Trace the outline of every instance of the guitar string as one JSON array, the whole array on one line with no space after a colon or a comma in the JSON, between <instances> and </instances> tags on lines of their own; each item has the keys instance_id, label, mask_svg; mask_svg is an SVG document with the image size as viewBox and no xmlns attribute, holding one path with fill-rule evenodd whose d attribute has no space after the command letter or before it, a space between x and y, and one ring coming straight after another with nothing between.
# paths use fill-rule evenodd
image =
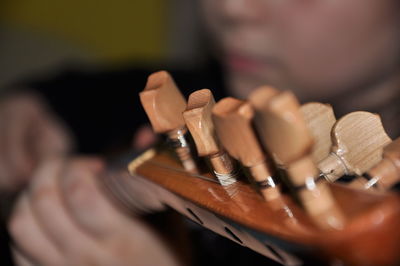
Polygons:
<instances>
[{"instance_id":1,"label":"guitar string","mask_svg":"<svg viewBox=\"0 0 400 266\"><path fill-rule=\"evenodd\" d=\"M203 180L218 184L220 185L219 181L215 179L202 175L199 174L189 173L183 169L172 167L168 165L158 162L151 161L147 161L147 162L157 166L160 167L170 170L178 172ZM231 188L235 187L235 189L235 194L239 191L240 191L245 194L251 195L252 193L248 191L246 191L239 187L236 187L235 186L235 183L231 184L233 185L227 186L226 187L228 190L231 186ZM190 179L189 182L191 181Z\"/></svg>"}]
</instances>

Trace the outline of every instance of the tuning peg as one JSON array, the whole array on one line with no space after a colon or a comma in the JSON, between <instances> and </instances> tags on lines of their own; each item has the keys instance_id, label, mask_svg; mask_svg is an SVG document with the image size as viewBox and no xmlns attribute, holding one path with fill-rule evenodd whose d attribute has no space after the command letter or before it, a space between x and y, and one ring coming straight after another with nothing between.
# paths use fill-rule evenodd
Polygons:
<instances>
[{"instance_id":1,"label":"tuning peg","mask_svg":"<svg viewBox=\"0 0 400 266\"><path fill-rule=\"evenodd\" d=\"M340 229L344 226L345 219L341 211L335 202L327 183L319 178L319 172L315 165L311 155L313 141L300 110L300 106L295 96L290 91L285 91L271 96L271 91L264 88L254 91L250 96L250 101L255 109L255 124L260 133L261 140L275 159L286 168L289 178L297 191L302 203L306 210L314 220L316 224L323 228L333 228Z\"/></svg>"},{"instance_id":2,"label":"tuning peg","mask_svg":"<svg viewBox=\"0 0 400 266\"><path fill-rule=\"evenodd\" d=\"M331 137L331 132L332 128L336 121L332 106L328 104L324 104L317 102L311 102L302 105L300 109L302 113L311 135L314 139L314 143L312 151L312 157L316 163L320 162L324 159L329 155L332 144Z\"/></svg>"},{"instance_id":3,"label":"tuning peg","mask_svg":"<svg viewBox=\"0 0 400 266\"><path fill-rule=\"evenodd\" d=\"M357 177L351 184L352 187L367 189L373 188L377 188L378 190L385 191L391 188L400 181L400 138L398 138L383 148L383 159L371 169L366 173L361 176Z\"/></svg>"},{"instance_id":4,"label":"tuning peg","mask_svg":"<svg viewBox=\"0 0 400 266\"><path fill-rule=\"evenodd\" d=\"M144 89L140 94L140 100L148 116L154 131L158 133L163 133L167 134L179 157L185 169L190 172L194 173L198 173L196 165L191 155L190 148L185 137L187 130L183 118L182 113L186 108L186 101L168 72L164 71L160 71L150 75L148 78L147 83Z\"/></svg>"},{"instance_id":5,"label":"tuning peg","mask_svg":"<svg viewBox=\"0 0 400 266\"><path fill-rule=\"evenodd\" d=\"M319 168L328 181L333 182L344 175L361 175L379 162L382 158L383 147L387 145L391 140L386 133L382 125L381 119L378 115L362 111L357 111L346 115L337 121L332 130L332 146L331 153L324 160L319 163Z\"/></svg>"},{"instance_id":6,"label":"tuning peg","mask_svg":"<svg viewBox=\"0 0 400 266\"><path fill-rule=\"evenodd\" d=\"M194 92L189 97L187 109L183 112L183 117L190 132L195 142L199 156L208 157L214 170L215 174L222 185L230 185L238 180L236 178L236 173L233 162L227 153L222 148L216 135L211 115L212 109L215 105L215 101L210 90L206 89L202 89Z\"/></svg>"},{"instance_id":7,"label":"tuning peg","mask_svg":"<svg viewBox=\"0 0 400 266\"><path fill-rule=\"evenodd\" d=\"M280 196L280 192L272 177L275 173L275 170L271 164L271 162L262 149L253 130L252 121L254 114L253 109L249 103L235 98L228 97L223 99L217 103L213 109L213 118L218 136L227 152L234 158L240 161L244 166L248 168L258 187L264 198L268 201L278 198Z\"/></svg>"}]
</instances>

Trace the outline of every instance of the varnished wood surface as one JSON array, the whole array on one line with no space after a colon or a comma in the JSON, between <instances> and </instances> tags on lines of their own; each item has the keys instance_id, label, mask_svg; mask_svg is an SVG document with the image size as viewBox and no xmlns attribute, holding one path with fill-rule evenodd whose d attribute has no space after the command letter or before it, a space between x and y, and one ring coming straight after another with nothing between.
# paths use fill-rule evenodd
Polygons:
<instances>
[{"instance_id":1,"label":"varnished wood surface","mask_svg":"<svg viewBox=\"0 0 400 266\"><path fill-rule=\"evenodd\" d=\"M332 258L337 258L351 265L377 265L388 264L400 261L397 249L400 244L400 229L398 225L400 221L400 201L399 196L392 194L379 195L366 192L353 190L342 186L332 184L331 189L335 199L346 215L347 223L343 230L321 230L314 226L312 222L302 209L294 203L288 195L283 195L281 199L273 202L265 202L261 196L256 193L246 181L241 181L228 188L224 188L211 178L210 174L194 175L186 173L178 162L166 153L161 153L135 167L131 166L131 173L136 174L166 189L181 198L189 201L206 210L244 226L274 237L315 249L319 255L324 254Z\"/></svg>"},{"instance_id":2,"label":"varnished wood surface","mask_svg":"<svg viewBox=\"0 0 400 266\"><path fill-rule=\"evenodd\" d=\"M316 230L309 219L291 199L289 195L284 195L281 200L276 202L276 206L272 203L267 203L250 185L247 181L243 178L238 182L227 188L215 182L210 173L204 173L200 175L192 175L185 172L178 162L173 159L166 153L161 153L139 166L134 172L164 187L180 196L193 202L224 217L231 219L249 227L264 232L269 232L285 239L295 239L300 235L299 241L312 242L312 234ZM284 209L286 205L293 214L293 220Z\"/></svg>"}]
</instances>

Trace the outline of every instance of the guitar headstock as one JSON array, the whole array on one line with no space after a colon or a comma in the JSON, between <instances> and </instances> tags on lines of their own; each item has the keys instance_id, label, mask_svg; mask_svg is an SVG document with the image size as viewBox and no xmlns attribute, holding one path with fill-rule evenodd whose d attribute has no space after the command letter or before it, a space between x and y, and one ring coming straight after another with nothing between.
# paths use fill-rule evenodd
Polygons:
<instances>
[{"instance_id":1,"label":"guitar headstock","mask_svg":"<svg viewBox=\"0 0 400 266\"><path fill-rule=\"evenodd\" d=\"M153 156L137 164L135 160L130 166L131 179L126 179L127 184L125 188L134 187L144 189L150 197L159 202L163 206L169 206L195 222L241 245L245 246L286 265L300 264L303 256L314 256L324 261L341 261L347 264L362 265L368 264L379 265L387 265L400 260L397 248L400 243L400 233L397 225L400 218L400 198L394 194L372 194L366 191L352 189L343 185L335 184L330 184L329 188L336 203L341 209L346 219L346 223L341 230L334 230L322 229L315 225L310 216L287 194L283 194L274 200L268 201L254 191L251 185L243 179L228 187L221 186L213 177L212 173L192 174L187 172L171 154L163 149L151 152ZM147 207L151 210L157 204L153 203Z\"/></svg>"},{"instance_id":2,"label":"guitar headstock","mask_svg":"<svg viewBox=\"0 0 400 266\"><path fill-rule=\"evenodd\" d=\"M293 93L264 86L253 92L248 101L231 98L227 98L215 104L210 90L196 91L189 99L189 103L178 110L173 107L174 114L183 117L196 143L199 157L207 158L212 168L204 171L195 166L196 171L190 171L176 146L172 147L178 155L164 146L147 151L129 164L130 176L119 180L119 189L116 193L127 205L137 209L136 191L145 191L151 200L139 200L141 208L147 210L157 210L162 206L169 206L201 225L238 243L284 264L293 265L300 264L302 255L317 256L328 262L336 261L356 265L396 264L400 262L397 248L400 244L400 230L397 225L400 220L400 197L394 193L373 193L344 184L330 184L325 178L324 170L338 172L344 161L349 172L359 175L367 173L378 178L386 173L383 169L390 169L390 177L399 180L398 161L400 152L398 142L383 148L390 142L377 116L363 112L352 113L336 121L332 108L328 105L313 103L301 106ZM290 181L291 190L297 194L300 204L285 190L277 189L273 196L256 183L266 184L270 177L274 185L280 177L278 173L285 175ZM218 171L228 170L226 174L232 174L233 168L220 167L220 161L237 160L240 167L235 169L235 181L228 183L221 181ZM166 132L171 138L171 133L177 130L174 125ZM174 104L171 99L166 107ZM275 187L268 183L267 188ZM179 125L180 130L186 126ZM194 162L199 158L191 158Z\"/></svg>"}]
</instances>

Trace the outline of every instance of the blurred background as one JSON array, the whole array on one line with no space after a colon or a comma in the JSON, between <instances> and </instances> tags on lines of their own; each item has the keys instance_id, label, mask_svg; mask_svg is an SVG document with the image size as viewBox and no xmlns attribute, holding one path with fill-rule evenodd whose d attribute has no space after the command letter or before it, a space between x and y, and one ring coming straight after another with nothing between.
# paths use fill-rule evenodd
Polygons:
<instances>
[{"instance_id":1,"label":"blurred background","mask_svg":"<svg viewBox=\"0 0 400 266\"><path fill-rule=\"evenodd\" d=\"M77 143L77 151L82 153L108 153L116 147L127 147L137 129L148 121L139 103L138 93L144 88L147 76L152 72L163 69L170 71L185 95L194 90L205 87L218 88L219 78L205 77L202 73L220 76L209 65L215 65L215 60L211 59L197 5L196 0L113 0L89 0L83 1L57 0L2 0L0 4L0 92L9 89L14 93L18 87L38 92L71 130Z\"/></svg>"},{"instance_id":2,"label":"blurred background","mask_svg":"<svg viewBox=\"0 0 400 266\"><path fill-rule=\"evenodd\" d=\"M48 77L68 68L80 69L121 68L134 65L151 68L172 65L181 68L193 68L202 63L202 57L205 52L204 44L195 0L148 0L144 1L134 0L88 0L84 1L68 0L1 0L0 5L0 87L34 77Z\"/></svg>"}]
</instances>

